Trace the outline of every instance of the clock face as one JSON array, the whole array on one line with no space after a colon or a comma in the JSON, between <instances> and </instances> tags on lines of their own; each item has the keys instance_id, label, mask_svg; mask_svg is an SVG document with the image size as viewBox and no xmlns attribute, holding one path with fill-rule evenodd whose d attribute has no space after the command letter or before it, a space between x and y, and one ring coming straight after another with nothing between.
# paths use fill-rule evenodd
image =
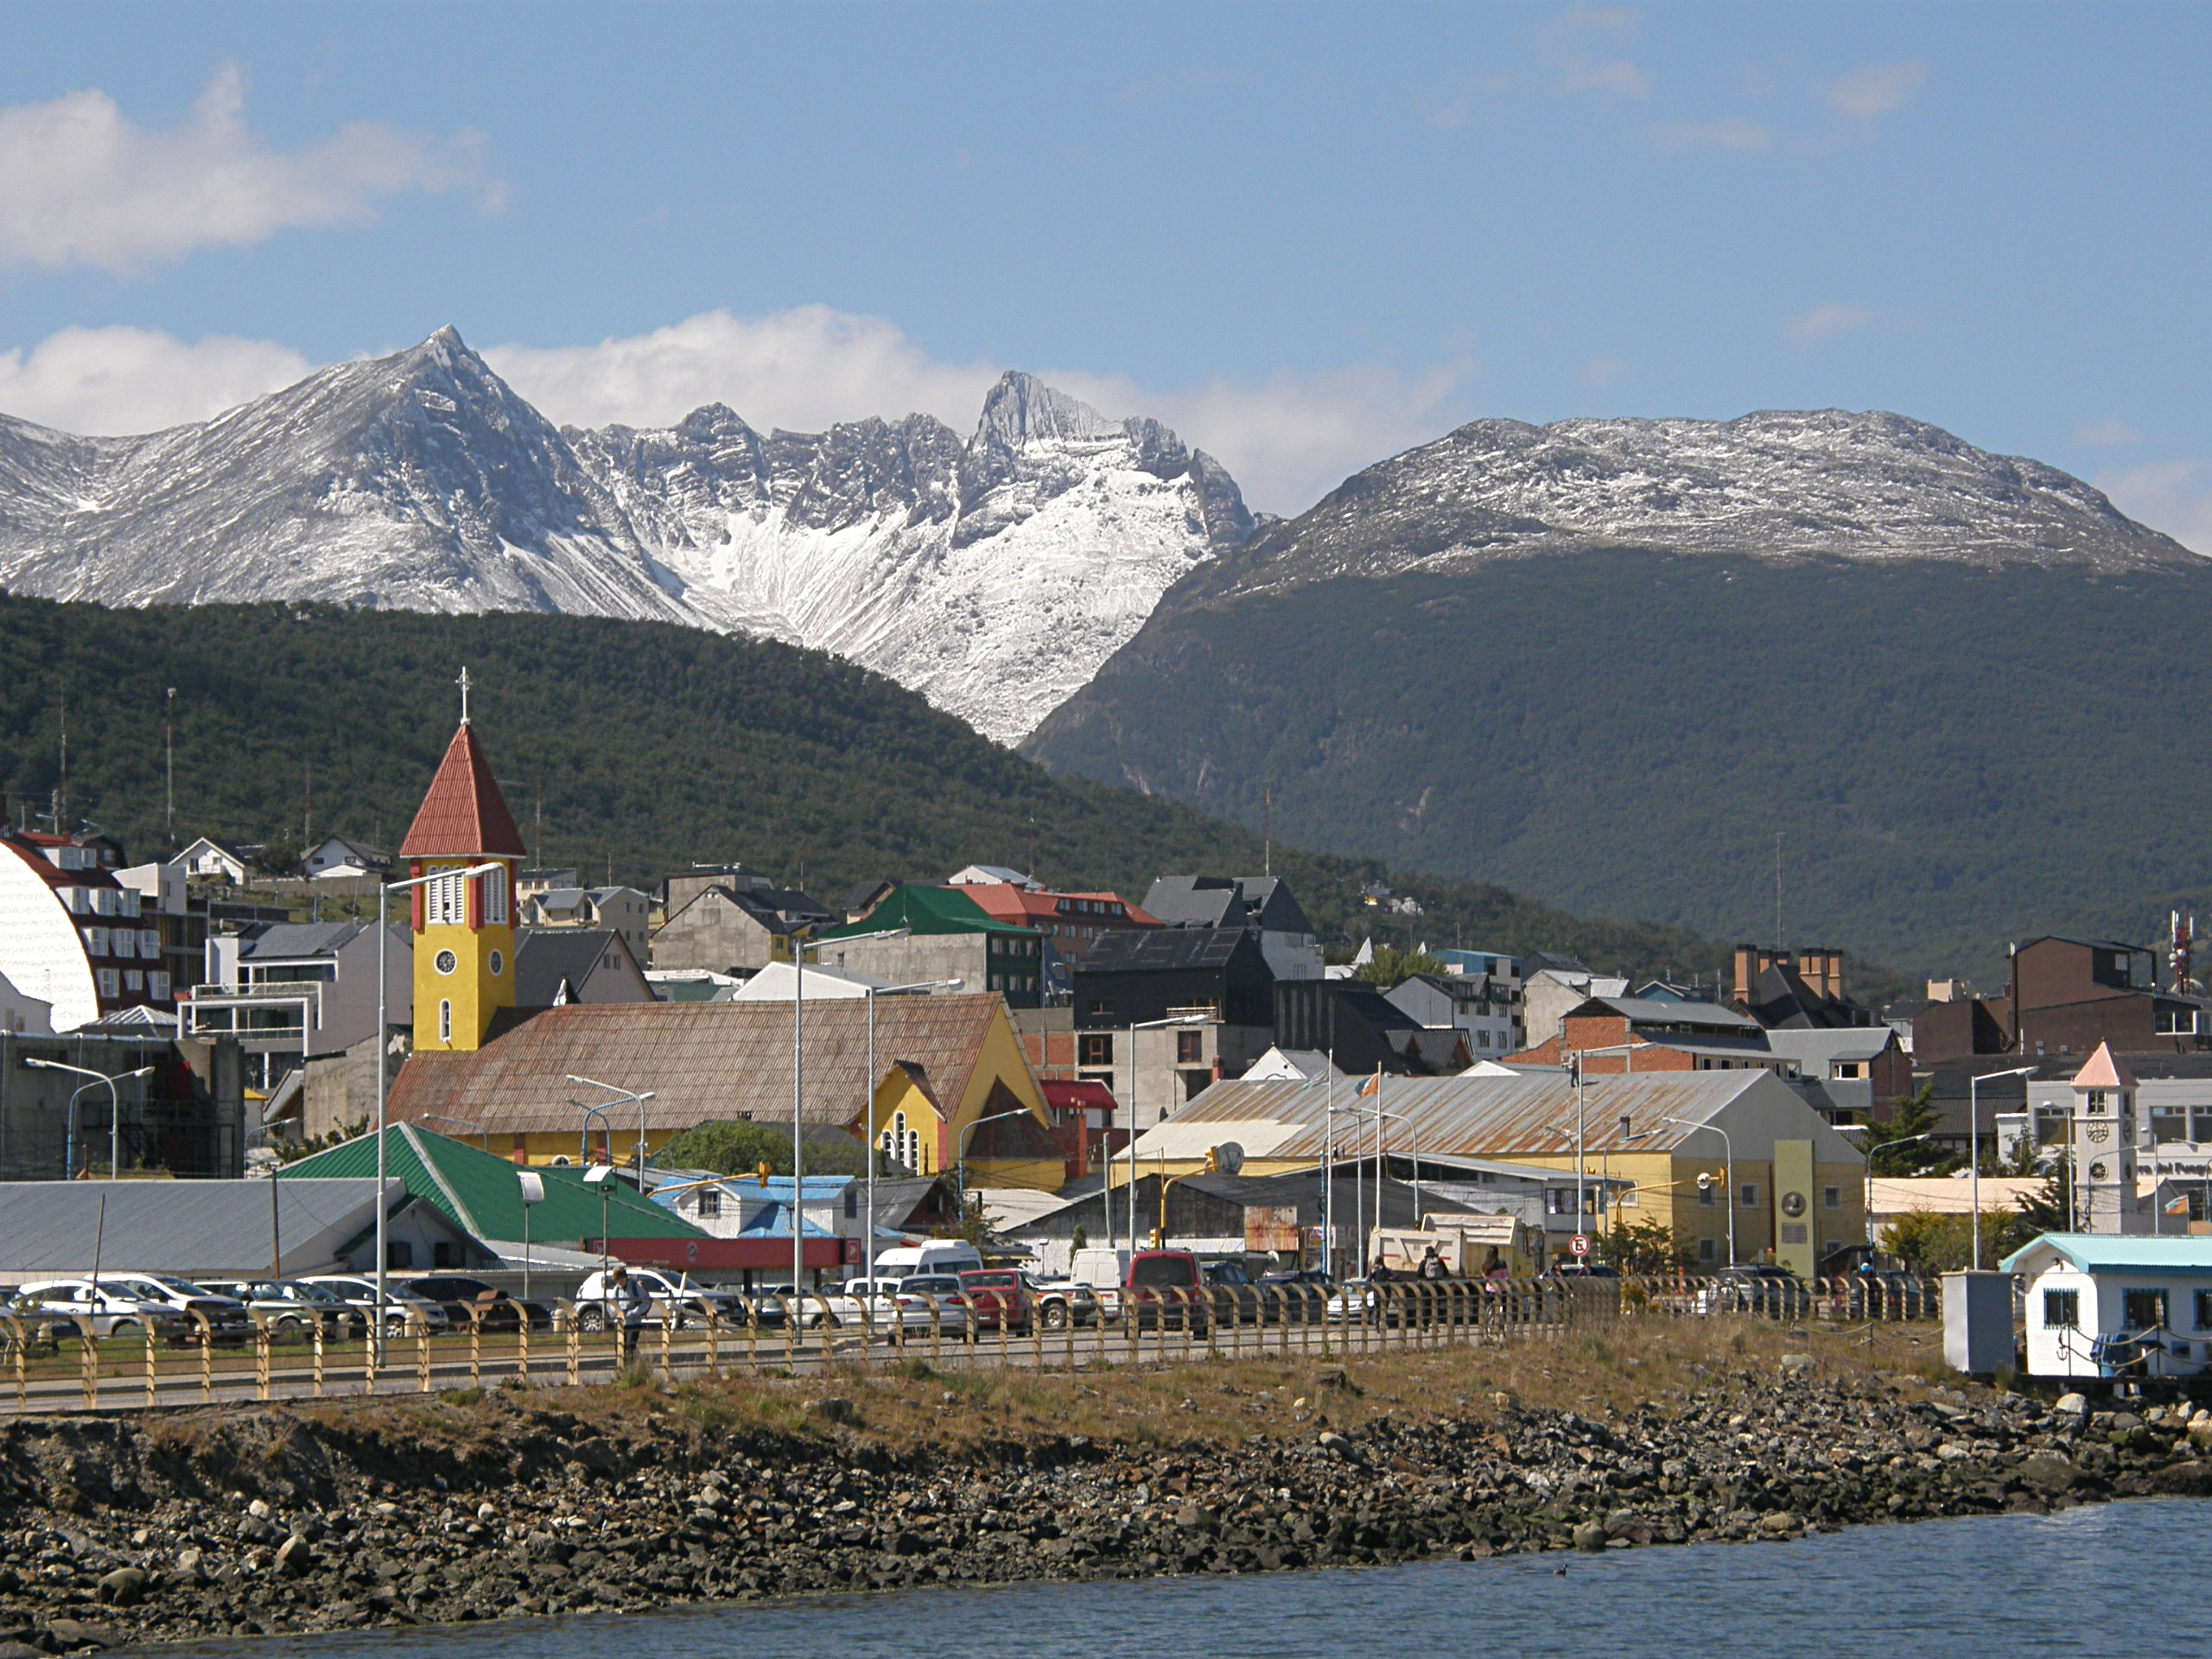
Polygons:
<instances>
[{"instance_id":1,"label":"clock face","mask_svg":"<svg viewBox=\"0 0 2212 1659\"><path fill-rule=\"evenodd\" d=\"M494 949L489 955L488 966L491 976L494 977L501 976L504 971L504 962L503 952Z\"/></svg>"},{"instance_id":2,"label":"clock face","mask_svg":"<svg viewBox=\"0 0 2212 1659\"><path fill-rule=\"evenodd\" d=\"M440 950L434 959L434 966L436 972L442 976L451 975L457 969L457 957L451 950Z\"/></svg>"}]
</instances>

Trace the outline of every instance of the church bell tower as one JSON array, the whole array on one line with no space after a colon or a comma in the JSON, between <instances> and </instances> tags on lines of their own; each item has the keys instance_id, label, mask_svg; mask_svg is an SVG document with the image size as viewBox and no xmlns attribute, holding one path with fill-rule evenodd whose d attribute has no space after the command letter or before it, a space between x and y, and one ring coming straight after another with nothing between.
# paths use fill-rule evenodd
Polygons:
<instances>
[{"instance_id":1,"label":"church bell tower","mask_svg":"<svg viewBox=\"0 0 2212 1659\"><path fill-rule=\"evenodd\" d=\"M515 1006L513 912L516 868L526 851L467 715L467 677L463 670L461 721L400 849L411 876L434 879L411 889L415 1046L418 1052L472 1051L481 1046L496 1011Z\"/></svg>"}]
</instances>

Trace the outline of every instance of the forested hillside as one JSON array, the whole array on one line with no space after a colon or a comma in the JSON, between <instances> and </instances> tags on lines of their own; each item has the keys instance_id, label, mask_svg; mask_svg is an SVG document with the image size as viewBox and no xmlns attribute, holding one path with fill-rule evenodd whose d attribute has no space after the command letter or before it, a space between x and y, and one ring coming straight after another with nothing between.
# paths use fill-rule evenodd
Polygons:
<instances>
[{"instance_id":1,"label":"forested hillside","mask_svg":"<svg viewBox=\"0 0 2212 1659\"><path fill-rule=\"evenodd\" d=\"M0 595L0 766L13 823L48 813L60 786L66 703L67 817L99 823L143 859L165 849L163 725L167 689L175 688L175 839L203 835L289 844L337 831L389 848L403 832L457 720L457 672L470 668L473 715L523 832L543 861L639 885L693 861L744 861L834 903L855 880L880 876L938 880L970 861L1033 867L1046 882L1107 886L1138 895L1164 871L1256 872L1264 855L1255 834L1135 791L1052 776L886 679L825 654L670 625L527 613L461 616L274 605L118 610ZM1386 939L1514 950L1560 949L1618 972L1714 970L1722 948L1675 928L1580 920L1483 883L1390 875L1378 861L1307 855L1277 845L1273 856L1335 947L1385 919L1360 900L1363 886L1381 880L1421 902L1423 915L1387 917Z\"/></svg>"}]
</instances>

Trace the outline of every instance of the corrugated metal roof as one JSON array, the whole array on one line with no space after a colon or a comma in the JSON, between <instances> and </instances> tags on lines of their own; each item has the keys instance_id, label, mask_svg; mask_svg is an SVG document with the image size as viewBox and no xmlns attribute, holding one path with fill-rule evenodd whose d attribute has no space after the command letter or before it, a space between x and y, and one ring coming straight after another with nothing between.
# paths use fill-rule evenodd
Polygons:
<instances>
[{"instance_id":1,"label":"corrugated metal roof","mask_svg":"<svg viewBox=\"0 0 2212 1659\"><path fill-rule=\"evenodd\" d=\"M477 1148L409 1123L387 1129L386 1172L404 1182L408 1192L442 1211L457 1226L480 1240L518 1240L524 1236L523 1204L516 1166ZM601 1187L585 1184L583 1168L534 1167L543 1179L545 1199L531 1207L530 1236L550 1243L601 1236ZM705 1234L620 1181L605 1183L605 1226L613 1237L705 1237ZM280 1185L317 1176L373 1174L377 1140L372 1133L297 1161L279 1172Z\"/></svg>"},{"instance_id":2,"label":"corrugated metal roof","mask_svg":"<svg viewBox=\"0 0 2212 1659\"><path fill-rule=\"evenodd\" d=\"M1999 1263L2005 1272L2038 1271L2059 1256L2082 1272L2212 1273L2212 1237L2196 1236L2130 1236L2045 1233Z\"/></svg>"},{"instance_id":3,"label":"corrugated metal roof","mask_svg":"<svg viewBox=\"0 0 2212 1659\"><path fill-rule=\"evenodd\" d=\"M88 1272L98 1259L104 1270L168 1272L187 1277L267 1273L272 1255L271 1188L266 1179L14 1182L0 1184L0 1278L14 1281ZM285 1272L305 1272L330 1264L339 1246L374 1220L376 1184L359 1179L298 1179L277 1182L275 1229ZM386 1188L396 1198L405 1189L395 1179Z\"/></svg>"},{"instance_id":4,"label":"corrugated metal roof","mask_svg":"<svg viewBox=\"0 0 2212 1659\"><path fill-rule=\"evenodd\" d=\"M1594 996L1590 1000L1634 1021L1757 1031L1760 1029L1756 1020L1716 1004L1619 996Z\"/></svg>"},{"instance_id":5,"label":"corrugated metal roof","mask_svg":"<svg viewBox=\"0 0 2212 1659\"><path fill-rule=\"evenodd\" d=\"M1225 965L1249 935L1243 928L1168 927L1156 929L1110 931L1097 939L1074 962L1077 976L1123 972L1166 971Z\"/></svg>"},{"instance_id":6,"label":"corrugated metal roof","mask_svg":"<svg viewBox=\"0 0 2212 1659\"><path fill-rule=\"evenodd\" d=\"M645 1104L648 1128L675 1130L741 1117L790 1123L792 1098L792 1004L784 1002L575 1004L537 1012L473 1053L416 1053L403 1069L391 1090L391 1112L395 1120L433 1120L438 1114L482 1124L493 1134L575 1132L583 1118L569 1100L588 1095L563 1080L571 1075L592 1077L656 1096ZM1003 1001L987 993L873 998L878 1073L900 1063L925 1070L937 1097L955 1105L964 1098L994 1020L1005 1019ZM805 1120L842 1128L861 1116L873 1084L867 1073L868 999L809 1000L804 1010ZM616 1140L637 1122L635 1107L614 1111Z\"/></svg>"},{"instance_id":7,"label":"corrugated metal roof","mask_svg":"<svg viewBox=\"0 0 2212 1659\"><path fill-rule=\"evenodd\" d=\"M1577 1123L1576 1090L1563 1074L1383 1079L1380 1096L1357 1096L1348 1079L1329 1088L1319 1081L1217 1082L1139 1141L1138 1156L1188 1157L1224 1139L1237 1140L1249 1156L1319 1160L1324 1148L1324 1103L1340 1108L1332 1143L1346 1147L1357 1121L1342 1116L1341 1108L1380 1109L1412 1121L1388 1125L1392 1147L1409 1152L1415 1135L1423 1154L1496 1157L1559 1153ZM1590 1077L1582 1092L1583 1144L1589 1154L1625 1150L1672 1151L1696 1131L1669 1118L1702 1122L1754 1088L1789 1088L1762 1069ZM1634 1148L1624 1144L1618 1121L1629 1116ZM1789 1098L1817 1122L1793 1090Z\"/></svg>"}]
</instances>

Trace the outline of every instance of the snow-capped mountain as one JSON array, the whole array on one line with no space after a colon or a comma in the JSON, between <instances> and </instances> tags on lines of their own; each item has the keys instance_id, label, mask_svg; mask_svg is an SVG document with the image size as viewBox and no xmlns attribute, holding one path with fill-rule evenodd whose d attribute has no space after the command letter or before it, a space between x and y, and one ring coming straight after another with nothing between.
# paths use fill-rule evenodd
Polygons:
<instances>
[{"instance_id":1,"label":"snow-capped mountain","mask_svg":"<svg viewBox=\"0 0 2212 1659\"><path fill-rule=\"evenodd\" d=\"M667 430L557 431L448 328L408 353L335 366L206 423L135 438L79 438L0 416L0 583L16 592L121 605L302 599L435 611L549 610L741 629L830 650L887 674L1005 742L1020 739L1139 627L1166 587L1252 532L1237 487L1218 465L1150 420L1110 421L1025 375L1006 376L966 440L930 416L851 423L820 435L755 432L729 410L709 405Z\"/></svg>"},{"instance_id":2,"label":"snow-capped mountain","mask_svg":"<svg viewBox=\"0 0 2212 1659\"><path fill-rule=\"evenodd\" d=\"M1109 421L1027 376L1009 373L990 392L976 433L967 440L928 415L840 424L823 435L757 434L728 409L709 405L669 430L568 431L577 454L610 487L658 557L685 583L687 601L709 622L823 646L891 676L1003 741L1021 737L1138 629L1167 586L1249 534L1254 524L1228 474L1151 420Z\"/></svg>"},{"instance_id":3,"label":"snow-capped mountain","mask_svg":"<svg viewBox=\"0 0 2212 1659\"><path fill-rule=\"evenodd\" d=\"M2181 544L2126 518L2093 486L2037 461L1988 454L1941 429L1887 412L1757 412L1732 421L1578 419L1541 427L1504 420L1481 420L1362 471L1302 516L1278 524L1187 588L1190 597L1251 591L1341 575L1382 576L1414 567L1438 574L1502 558L1617 546L1779 560L1830 557L1889 562L1933 559L1985 565L2063 563L2116 569L2201 563Z\"/></svg>"}]
</instances>

